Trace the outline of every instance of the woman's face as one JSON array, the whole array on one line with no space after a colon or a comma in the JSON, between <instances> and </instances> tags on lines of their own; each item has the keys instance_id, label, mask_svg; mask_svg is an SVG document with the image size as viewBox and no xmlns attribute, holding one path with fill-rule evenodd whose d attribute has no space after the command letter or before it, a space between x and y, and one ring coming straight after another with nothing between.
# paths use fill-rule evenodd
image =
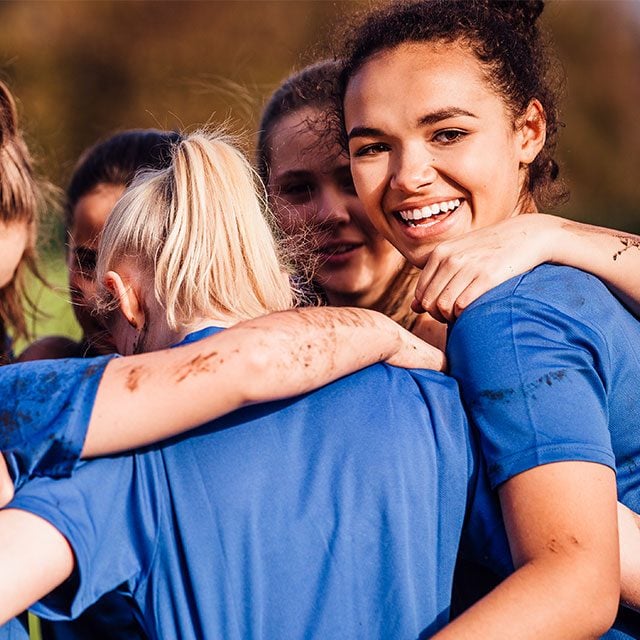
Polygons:
<instances>
[{"instance_id":1,"label":"woman's face","mask_svg":"<svg viewBox=\"0 0 640 640\"><path fill-rule=\"evenodd\" d=\"M347 157L320 137L309 123L322 116L318 109L308 107L283 117L274 127L270 135L271 155L270 177L268 187L273 210L282 228L288 235L309 240L319 263L314 277L326 293L331 304L340 305L368 306L380 297L390 282L404 263L402 256L377 232L365 216L363 208L355 193Z\"/></svg>"},{"instance_id":2,"label":"woman's face","mask_svg":"<svg viewBox=\"0 0 640 640\"><path fill-rule=\"evenodd\" d=\"M0 289L4 288L11 282L14 277L19 264L22 258L28 243L30 234L29 224L25 222L22 221L18 222L0 222Z\"/></svg>"},{"instance_id":3,"label":"woman's face","mask_svg":"<svg viewBox=\"0 0 640 640\"><path fill-rule=\"evenodd\" d=\"M100 184L78 200L73 213L73 222L69 232L69 241L67 257L70 295L76 317L83 331L86 340L99 352L113 352L113 346L105 331L104 326L92 312L92 299L96 294L95 269L99 237L108 216L125 189L124 185Z\"/></svg>"},{"instance_id":4,"label":"woman's face","mask_svg":"<svg viewBox=\"0 0 640 640\"><path fill-rule=\"evenodd\" d=\"M411 43L374 55L360 68L349 82L344 101L345 126L349 139L352 175L358 193L372 224L416 266L422 267L431 251L441 242L536 207L530 198L521 198L528 164L535 158L527 128L517 128L503 100L487 83L484 70L473 54L461 44Z\"/></svg>"}]
</instances>

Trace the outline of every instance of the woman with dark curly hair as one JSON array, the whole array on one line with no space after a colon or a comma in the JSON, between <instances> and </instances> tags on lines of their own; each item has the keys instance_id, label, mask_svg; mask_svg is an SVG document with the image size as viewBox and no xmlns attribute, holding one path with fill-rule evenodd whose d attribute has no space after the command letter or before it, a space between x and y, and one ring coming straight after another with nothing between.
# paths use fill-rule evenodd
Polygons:
<instances>
[{"instance_id":1,"label":"woman with dark curly hair","mask_svg":"<svg viewBox=\"0 0 640 640\"><path fill-rule=\"evenodd\" d=\"M640 373L640 325L599 280L571 268L543 265L492 289L465 310L449 330L448 352L451 373L458 379L473 422L477 425L491 483L499 494L516 571L436 637L526 637L565 638L599 637L615 619L620 591L616 506L616 467L618 496L631 509L640 509L640 494L634 461L640 453L634 427L640 419L635 381ZM413 265L424 269L415 306L432 310L433 291L449 294L449 302L441 305L442 316L450 319L457 299L473 281L464 268L449 267L451 255L478 236L487 239L491 225L501 221L511 246L528 241L519 224L527 217L563 194L553 153L558 120L552 68L537 23L543 2L433 1L396 3L368 12L347 38L341 84L343 115L355 187L372 223ZM587 236L607 259L610 284L623 284L638 240L618 233ZM497 270L511 270L511 264L502 262ZM623 566L623 586L630 584ZM483 533L474 531L476 545Z\"/></svg>"}]
</instances>

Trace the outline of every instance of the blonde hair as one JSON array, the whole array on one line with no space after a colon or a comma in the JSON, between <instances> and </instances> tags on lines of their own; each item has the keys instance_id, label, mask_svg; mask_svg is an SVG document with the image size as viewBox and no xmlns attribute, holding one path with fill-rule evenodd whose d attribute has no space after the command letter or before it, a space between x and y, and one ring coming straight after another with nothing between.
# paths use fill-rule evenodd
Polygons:
<instances>
[{"instance_id":1,"label":"blonde hair","mask_svg":"<svg viewBox=\"0 0 640 640\"><path fill-rule=\"evenodd\" d=\"M42 280L37 268L36 240L39 213L44 204L42 186L45 184L38 180L34 172L32 159L19 127L15 100L7 86L0 81L0 221L6 225L25 224L29 231L27 245L18 266L14 278L0 291L0 335L10 328L14 337L29 338L25 313L25 301L30 308L35 309L34 305L25 293L25 275L28 270ZM4 344L0 344L0 358L4 361L9 355L3 351Z\"/></svg>"},{"instance_id":2,"label":"blonde hair","mask_svg":"<svg viewBox=\"0 0 640 640\"><path fill-rule=\"evenodd\" d=\"M124 194L109 217L101 238L97 267L98 282L124 259L131 259L153 279L155 296L165 310L168 324L172 329L188 326L196 318L223 317L235 322L294 306L294 295L273 234L265 202L264 189L244 156L224 132L198 131L184 137L173 146L170 166L165 169L140 173Z\"/></svg>"}]
</instances>

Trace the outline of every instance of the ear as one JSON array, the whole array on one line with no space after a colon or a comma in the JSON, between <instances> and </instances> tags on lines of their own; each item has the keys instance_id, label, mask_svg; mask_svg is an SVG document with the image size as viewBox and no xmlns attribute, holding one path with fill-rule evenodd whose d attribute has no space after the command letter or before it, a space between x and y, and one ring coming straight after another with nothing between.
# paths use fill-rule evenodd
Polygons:
<instances>
[{"instance_id":1,"label":"ear","mask_svg":"<svg viewBox=\"0 0 640 640\"><path fill-rule=\"evenodd\" d=\"M520 149L520 163L527 165L532 163L543 148L546 138L546 118L543 106L536 98L530 101L524 114L519 120L517 124L517 132L519 137Z\"/></svg>"},{"instance_id":2,"label":"ear","mask_svg":"<svg viewBox=\"0 0 640 640\"><path fill-rule=\"evenodd\" d=\"M104 277L104 284L112 293L118 302L120 312L122 313L128 323L135 329L143 329L145 322L145 317L144 310L137 292L131 284L126 284L118 273L114 271L108 271Z\"/></svg>"}]
</instances>

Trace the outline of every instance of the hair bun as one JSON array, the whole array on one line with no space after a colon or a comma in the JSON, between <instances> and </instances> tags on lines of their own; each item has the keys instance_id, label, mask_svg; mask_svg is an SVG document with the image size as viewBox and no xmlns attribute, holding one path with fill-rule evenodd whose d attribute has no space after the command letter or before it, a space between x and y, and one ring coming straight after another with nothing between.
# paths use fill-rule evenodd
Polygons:
<instances>
[{"instance_id":1,"label":"hair bun","mask_svg":"<svg viewBox=\"0 0 640 640\"><path fill-rule=\"evenodd\" d=\"M506 21L510 23L513 28L521 32L527 32L533 30L536 26L537 21L544 9L544 0L488 0L487 4L490 9L500 13Z\"/></svg>"}]
</instances>

